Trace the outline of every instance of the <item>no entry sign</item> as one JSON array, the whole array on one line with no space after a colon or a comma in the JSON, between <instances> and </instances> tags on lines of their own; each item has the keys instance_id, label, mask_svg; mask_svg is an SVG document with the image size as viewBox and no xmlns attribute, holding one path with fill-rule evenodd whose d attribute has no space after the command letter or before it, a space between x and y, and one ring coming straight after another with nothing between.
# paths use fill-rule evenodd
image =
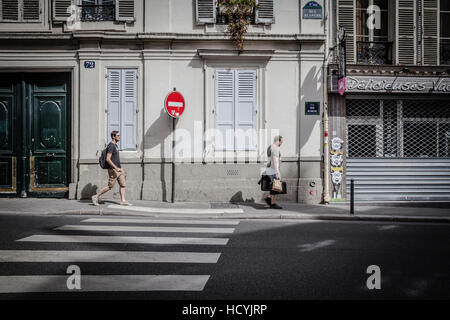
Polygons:
<instances>
[{"instance_id":1,"label":"no entry sign","mask_svg":"<svg viewBox=\"0 0 450 320\"><path fill-rule=\"evenodd\" d=\"M172 91L174 92L169 93L166 98L165 101L165 108L167 112L171 117L176 118L180 117L184 111L185 109L185 102L184 98L180 92L176 91Z\"/></svg>"}]
</instances>

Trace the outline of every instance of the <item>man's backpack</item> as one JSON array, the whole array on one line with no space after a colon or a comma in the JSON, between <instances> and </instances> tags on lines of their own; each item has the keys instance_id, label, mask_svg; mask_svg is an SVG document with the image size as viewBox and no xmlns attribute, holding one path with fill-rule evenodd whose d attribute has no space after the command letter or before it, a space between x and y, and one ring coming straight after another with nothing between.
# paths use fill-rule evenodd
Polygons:
<instances>
[{"instance_id":1,"label":"man's backpack","mask_svg":"<svg viewBox=\"0 0 450 320\"><path fill-rule=\"evenodd\" d=\"M102 152L100 157L99 158L99 164L102 169L108 169L107 163L106 160L107 152L107 148L105 148Z\"/></svg>"}]
</instances>

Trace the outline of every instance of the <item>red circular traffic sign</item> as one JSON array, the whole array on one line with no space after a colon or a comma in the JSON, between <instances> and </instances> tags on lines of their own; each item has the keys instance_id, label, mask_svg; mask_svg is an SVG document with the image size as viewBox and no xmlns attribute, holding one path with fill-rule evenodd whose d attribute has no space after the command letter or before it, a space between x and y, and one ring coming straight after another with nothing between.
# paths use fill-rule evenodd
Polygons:
<instances>
[{"instance_id":1,"label":"red circular traffic sign","mask_svg":"<svg viewBox=\"0 0 450 320\"><path fill-rule=\"evenodd\" d=\"M178 91L174 91L170 93L166 96L165 103L165 108L170 117L177 118L181 116L185 109L185 102L184 98L181 93L177 92Z\"/></svg>"}]
</instances>

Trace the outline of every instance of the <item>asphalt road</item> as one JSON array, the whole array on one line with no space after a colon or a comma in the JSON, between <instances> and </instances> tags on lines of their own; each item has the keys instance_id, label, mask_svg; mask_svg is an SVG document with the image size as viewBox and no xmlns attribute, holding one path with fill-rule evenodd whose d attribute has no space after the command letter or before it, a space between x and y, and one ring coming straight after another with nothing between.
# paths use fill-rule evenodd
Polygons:
<instances>
[{"instance_id":1,"label":"asphalt road","mask_svg":"<svg viewBox=\"0 0 450 320\"><path fill-rule=\"evenodd\" d=\"M25 216L1 215L0 220L0 288L0 299L187 299L191 300L202 299L300 300L309 299L450 299L450 224L445 224L283 220L234 220L224 225L223 220L191 219L165 219L135 218L140 220L124 222L122 217L56 216ZM81 290L66 288L68 265L77 265L81 272ZM367 268L373 264L380 268L381 289L368 290L366 283L368 278ZM60 261L78 251L81 256ZM31 285L29 276L36 276L38 283ZM90 218L112 220L85 221ZM102 291L86 292L89 288ZM132 278L113 277L127 275ZM99 258L99 252L107 252ZM126 251L128 256L121 256Z\"/></svg>"}]
</instances>

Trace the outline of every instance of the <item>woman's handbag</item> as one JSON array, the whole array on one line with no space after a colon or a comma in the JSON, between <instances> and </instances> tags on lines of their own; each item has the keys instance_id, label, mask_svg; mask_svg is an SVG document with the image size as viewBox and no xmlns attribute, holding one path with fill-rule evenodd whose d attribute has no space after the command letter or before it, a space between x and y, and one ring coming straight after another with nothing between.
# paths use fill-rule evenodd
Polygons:
<instances>
[{"instance_id":1,"label":"woman's handbag","mask_svg":"<svg viewBox=\"0 0 450 320\"><path fill-rule=\"evenodd\" d=\"M278 192L282 192L283 190L283 188L282 183L280 179L274 179L272 185L272 191Z\"/></svg>"}]
</instances>

